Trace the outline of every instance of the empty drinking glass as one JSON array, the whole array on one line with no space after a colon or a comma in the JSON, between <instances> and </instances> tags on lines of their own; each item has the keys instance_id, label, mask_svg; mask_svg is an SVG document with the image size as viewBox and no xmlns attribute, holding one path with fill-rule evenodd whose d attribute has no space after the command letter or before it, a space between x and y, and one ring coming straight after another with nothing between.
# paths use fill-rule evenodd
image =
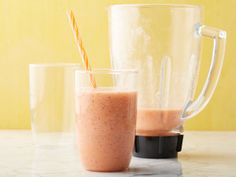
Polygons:
<instances>
[{"instance_id":1,"label":"empty drinking glass","mask_svg":"<svg viewBox=\"0 0 236 177\"><path fill-rule=\"evenodd\" d=\"M66 63L57 63L53 64L29 64L29 75L30 97L31 127L32 126L33 139L36 146L58 146L71 145L74 140L75 107L74 103L75 97L74 98L75 78L75 70L80 69L80 65L76 64Z\"/></svg>"}]
</instances>

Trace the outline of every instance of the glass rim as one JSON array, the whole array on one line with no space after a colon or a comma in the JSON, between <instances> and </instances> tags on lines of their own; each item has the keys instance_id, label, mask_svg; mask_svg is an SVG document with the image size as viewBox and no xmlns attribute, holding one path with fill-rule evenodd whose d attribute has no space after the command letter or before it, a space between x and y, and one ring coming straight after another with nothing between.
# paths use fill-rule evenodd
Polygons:
<instances>
[{"instance_id":1,"label":"glass rim","mask_svg":"<svg viewBox=\"0 0 236 177\"><path fill-rule=\"evenodd\" d=\"M129 73L133 73L137 74L138 72L138 70L136 69L119 69L103 68L96 68L98 69L94 69L89 71L90 70L80 69L75 71L76 74L89 74L89 73L97 75L95 74L114 74Z\"/></svg>"},{"instance_id":2,"label":"glass rim","mask_svg":"<svg viewBox=\"0 0 236 177\"><path fill-rule=\"evenodd\" d=\"M70 67L81 66L81 64L79 63L32 63L28 65L30 66L28 67Z\"/></svg>"},{"instance_id":3,"label":"glass rim","mask_svg":"<svg viewBox=\"0 0 236 177\"><path fill-rule=\"evenodd\" d=\"M113 7L129 7L146 8L162 7L175 8L186 8L197 9L201 9L202 7L201 5L193 4L179 4L163 3L142 3L144 4L140 3L135 3L133 4L115 4L109 5L109 9L111 9Z\"/></svg>"}]
</instances>

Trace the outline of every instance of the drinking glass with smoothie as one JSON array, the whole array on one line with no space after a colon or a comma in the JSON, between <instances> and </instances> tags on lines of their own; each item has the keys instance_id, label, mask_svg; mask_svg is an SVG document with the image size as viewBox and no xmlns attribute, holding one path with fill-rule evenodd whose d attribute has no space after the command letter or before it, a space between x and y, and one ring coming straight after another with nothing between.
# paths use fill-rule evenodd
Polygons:
<instances>
[{"instance_id":1,"label":"drinking glass with smoothie","mask_svg":"<svg viewBox=\"0 0 236 177\"><path fill-rule=\"evenodd\" d=\"M136 122L137 106L137 94L136 87L137 71L133 70L121 70L99 69L101 70L86 71L80 70L76 71L76 115L77 137L77 143L82 164L87 170L94 171L112 172L113 171L122 171L127 169L131 159L134 142ZM91 87L90 79L92 74L96 81L96 88Z\"/></svg>"}]
</instances>

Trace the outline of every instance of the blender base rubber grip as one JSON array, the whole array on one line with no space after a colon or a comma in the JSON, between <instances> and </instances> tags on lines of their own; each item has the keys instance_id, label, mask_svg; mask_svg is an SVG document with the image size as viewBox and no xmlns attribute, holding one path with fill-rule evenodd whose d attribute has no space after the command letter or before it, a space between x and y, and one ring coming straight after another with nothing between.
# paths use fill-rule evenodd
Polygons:
<instances>
[{"instance_id":1,"label":"blender base rubber grip","mask_svg":"<svg viewBox=\"0 0 236 177\"><path fill-rule=\"evenodd\" d=\"M146 158L177 158L178 154L182 149L183 135L181 134L176 134L178 135L170 136L135 136L135 142L134 147L133 154L135 157Z\"/></svg>"}]
</instances>

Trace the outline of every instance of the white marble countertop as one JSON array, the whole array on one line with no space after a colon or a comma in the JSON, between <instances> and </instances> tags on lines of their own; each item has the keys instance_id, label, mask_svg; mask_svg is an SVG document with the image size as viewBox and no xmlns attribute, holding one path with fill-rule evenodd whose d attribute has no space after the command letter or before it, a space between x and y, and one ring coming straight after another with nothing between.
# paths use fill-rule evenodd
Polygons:
<instances>
[{"instance_id":1,"label":"white marble countertop","mask_svg":"<svg viewBox=\"0 0 236 177\"><path fill-rule=\"evenodd\" d=\"M151 160L147 159L133 158L129 169L127 172L115 173L102 173L88 172L81 169L78 159L73 151L74 150L50 149L38 149L34 148L30 131L0 131L0 177L93 177L112 177L139 177L143 176L156 177L214 177L236 177L236 132L185 132L184 145L178 159L167 159Z\"/></svg>"}]
</instances>

